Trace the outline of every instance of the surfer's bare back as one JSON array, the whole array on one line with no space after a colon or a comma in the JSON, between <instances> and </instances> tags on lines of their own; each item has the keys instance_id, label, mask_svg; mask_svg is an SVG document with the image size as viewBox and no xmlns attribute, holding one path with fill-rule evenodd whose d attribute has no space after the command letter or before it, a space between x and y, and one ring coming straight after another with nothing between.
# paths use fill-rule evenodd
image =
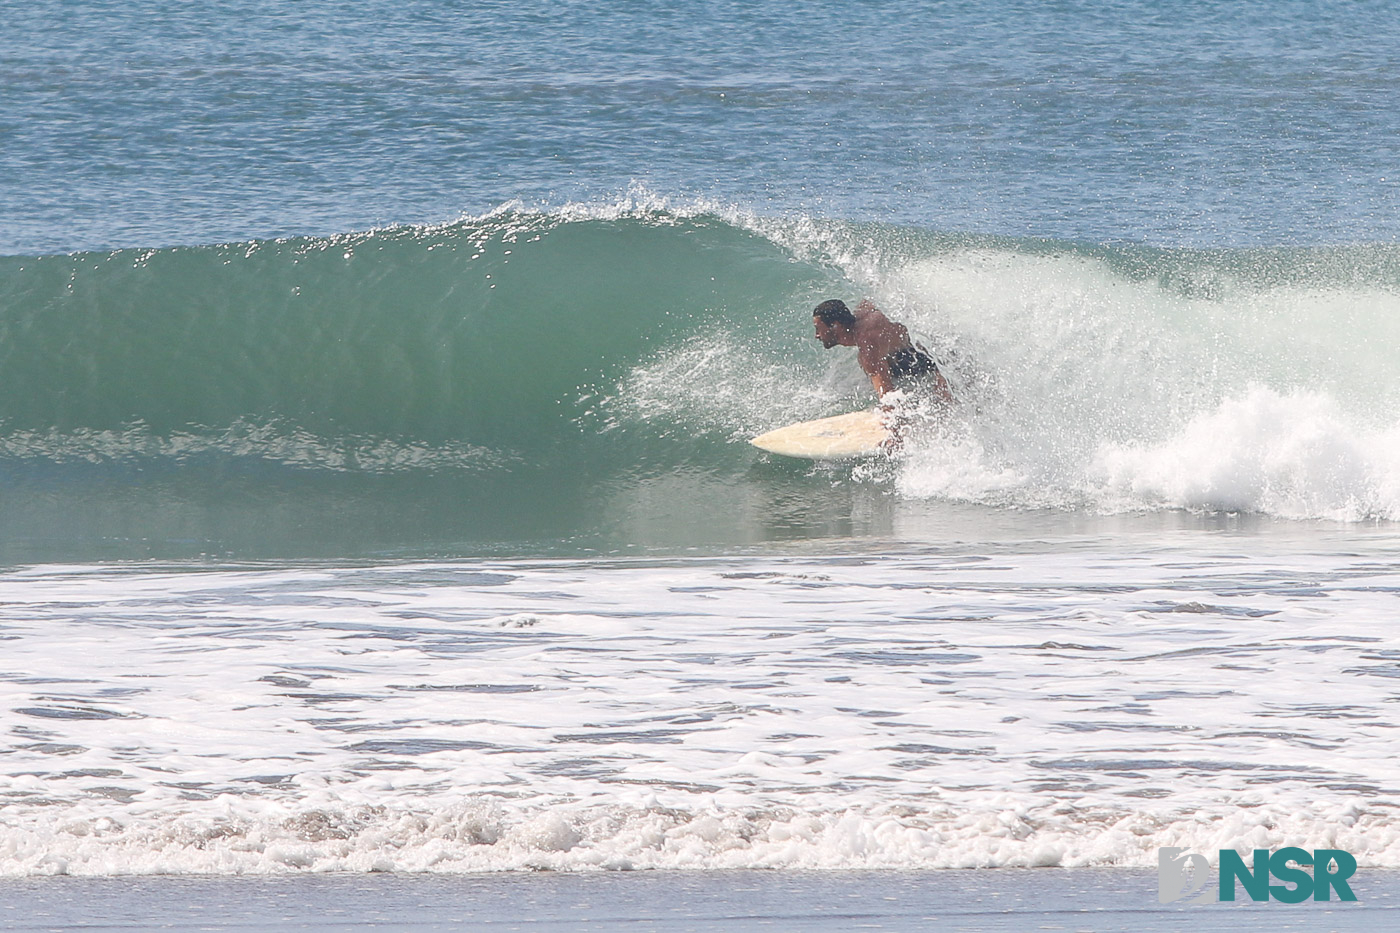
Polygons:
<instances>
[{"instance_id":1,"label":"surfer's bare back","mask_svg":"<svg viewBox=\"0 0 1400 933\"><path fill-rule=\"evenodd\" d=\"M841 300L832 299L815 306L813 317L817 338L827 350L837 346L855 346L858 350L858 362L869 377L878 395L883 398L888 393L899 390L924 393L945 404L954 401L948 385L931 356L923 348L912 341L906 328L901 324L891 321L867 299L860 301L853 313Z\"/></svg>"}]
</instances>

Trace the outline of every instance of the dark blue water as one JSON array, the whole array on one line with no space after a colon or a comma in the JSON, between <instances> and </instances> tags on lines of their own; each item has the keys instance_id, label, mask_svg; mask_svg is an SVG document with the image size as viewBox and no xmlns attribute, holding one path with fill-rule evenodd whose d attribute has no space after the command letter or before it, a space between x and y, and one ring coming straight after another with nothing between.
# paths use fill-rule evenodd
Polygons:
<instances>
[{"instance_id":1,"label":"dark blue water","mask_svg":"<svg viewBox=\"0 0 1400 933\"><path fill-rule=\"evenodd\" d=\"M636 185L671 199L708 198L765 212L879 220L951 231L1195 245L1390 242L1400 234L1400 10L1388 3L925 3L673 4L371 2L333 6L269 0L231 5L152 0L117 5L91 0L0 2L0 253L36 254L77 249L203 243L292 234L331 234L385 223L435 221L481 212L517 197L530 204L610 200Z\"/></svg>"}]
</instances>

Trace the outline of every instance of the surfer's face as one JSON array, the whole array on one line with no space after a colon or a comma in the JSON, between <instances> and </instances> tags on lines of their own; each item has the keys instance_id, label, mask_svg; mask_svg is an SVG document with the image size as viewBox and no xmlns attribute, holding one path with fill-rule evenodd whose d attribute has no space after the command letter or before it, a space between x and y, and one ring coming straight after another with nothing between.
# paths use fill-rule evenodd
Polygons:
<instances>
[{"instance_id":1,"label":"surfer's face","mask_svg":"<svg viewBox=\"0 0 1400 933\"><path fill-rule=\"evenodd\" d=\"M827 350L840 344L840 338L836 325L830 324L818 317L814 316L814 324L817 338Z\"/></svg>"}]
</instances>

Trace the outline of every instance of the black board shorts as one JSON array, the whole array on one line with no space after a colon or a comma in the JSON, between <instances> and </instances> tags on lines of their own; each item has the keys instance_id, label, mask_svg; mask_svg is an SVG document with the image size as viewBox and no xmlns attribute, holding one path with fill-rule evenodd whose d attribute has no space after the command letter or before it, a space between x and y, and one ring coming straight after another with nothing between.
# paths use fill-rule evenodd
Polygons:
<instances>
[{"instance_id":1,"label":"black board shorts","mask_svg":"<svg viewBox=\"0 0 1400 933\"><path fill-rule=\"evenodd\" d=\"M935 381L939 372L936 364L930 356L920 348L911 345L897 349L884 358L896 388L915 388Z\"/></svg>"}]
</instances>

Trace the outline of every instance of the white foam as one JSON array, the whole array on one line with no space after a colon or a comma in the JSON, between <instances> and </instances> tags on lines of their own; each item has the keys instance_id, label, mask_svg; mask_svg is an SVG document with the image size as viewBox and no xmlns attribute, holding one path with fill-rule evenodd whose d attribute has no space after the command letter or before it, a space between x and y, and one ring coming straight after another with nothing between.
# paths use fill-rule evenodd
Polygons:
<instances>
[{"instance_id":1,"label":"white foam","mask_svg":"<svg viewBox=\"0 0 1400 933\"><path fill-rule=\"evenodd\" d=\"M16 430L0 434L0 459L15 461L38 459L50 462L131 463L147 459L181 460L211 455L255 458L298 468L332 471L386 474L419 471L503 469L520 461L516 454L461 442L431 443L393 440L361 435L327 438L278 419L259 421L239 418L224 428L189 427L161 434L139 421L118 429Z\"/></svg>"},{"instance_id":2,"label":"white foam","mask_svg":"<svg viewBox=\"0 0 1400 933\"><path fill-rule=\"evenodd\" d=\"M957 239L797 215L775 217L709 199L671 200L639 187L612 201L557 209L551 216L563 221L628 217L662 224L707 215L764 237L801 261L837 270L848 280L852 297L870 297L933 349L962 403L943 432L910 449L892 476L901 495L1017 507L1119 512L1166 508L1262 512L1290 519L1389 520L1397 515L1394 439L1400 434L1400 365L1388 349L1400 340L1400 295L1384 283L1358 281L1340 255L1312 257L1293 279L1270 279L1265 258L1149 254L1116 264L1108 251L1069 246L1054 252L1045 244L959 245ZM646 421L652 429L721 432L736 440L784 424L869 404L870 390L850 355L811 353L804 322L777 308L758 342L712 334L667 348L636 366L606 407L610 418Z\"/></svg>"},{"instance_id":3,"label":"white foam","mask_svg":"<svg viewBox=\"0 0 1400 933\"><path fill-rule=\"evenodd\" d=\"M0 740L0 874L773 867L833 868L1152 864L1156 847L1340 846L1368 865L1400 866L1400 824L1389 802L1400 777L1390 714L1396 544L1373 540L1365 555L1266 548L1226 557L1197 542L1106 548L1054 545L1044 553L863 555L841 558L486 563L201 571L191 567L39 568L0 576L0 626L7 662L0 693L8 730Z\"/></svg>"},{"instance_id":4,"label":"white foam","mask_svg":"<svg viewBox=\"0 0 1400 933\"><path fill-rule=\"evenodd\" d=\"M0 853L5 875L257 874L299 872L456 872L546 870L744 869L885 869L1152 866L1158 847L1178 845L1213 853L1222 848L1342 848L1370 867L1400 862L1400 845L1393 822L1356 808L1232 808L1175 819L1129 810L1094 810L1092 832L1065 819L1076 807L1008 801L1005 806L973 811L934 806L822 812L579 806L565 803L547 811L486 801L433 810L402 810L392 807L267 811L245 816L236 805L213 820L187 816L145 823L76 819L52 830L7 830Z\"/></svg>"},{"instance_id":5,"label":"white foam","mask_svg":"<svg viewBox=\"0 0 1400 933\"><path fill-rule=\"evenodd\" d=\"M1214 280L1205 297L1122 276L1105 260L1086 255L1028 255L1002 250L970 249L905 265L889 277L888 301L917 324L957 336L958 348L988 375L964 396L959 425L907 457L898 488L908 496L949 498L990 504L1115 512L1166 507L1261 512L1288 518L1391 519L1398 515L1396 377L1394 356L1375 354L1376 334L1392 334L1400 317L1400 296L1371 287L1251 287L1239 280Z\"/></svg>"},{"instance_id":6,"label":"white foam","mask_svg":"<svg viewBox=\"0 0 1400 933\"><path fill-rule=\"evenodd\" d=\"M1089 469L1089 479L1100 484L1092 493L1102 502L1129 508L1158 506L1235 511L1259 511L1289 518L1324 518L1336 520L1400 519L1400 425L1387 431L1370 431L1351 422L1332 398L1321 393L1296 391L1285 395L1264 387L1255 387L1239 398L1225 399L1216 410L1196 417L1174 436L1157 444L1104 444Z\"/></svg>"}]
</instances>

